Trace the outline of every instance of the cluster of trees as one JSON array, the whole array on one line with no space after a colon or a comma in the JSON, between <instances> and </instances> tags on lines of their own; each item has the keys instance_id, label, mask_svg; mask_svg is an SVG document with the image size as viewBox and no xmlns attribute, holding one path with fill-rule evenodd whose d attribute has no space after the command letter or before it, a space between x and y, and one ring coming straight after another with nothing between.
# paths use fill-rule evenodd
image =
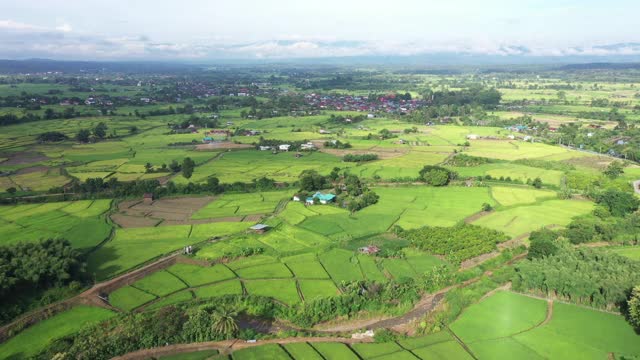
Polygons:
<instances>
[{"instance_id":1,"label":"cluster of trees","mask_svg":"<svg viewBox=\"0 0 640 360\"><path fill-rule=\"evenodd\" d=\"M500 103L501 97L501 93L494 88L488 89L477 86L457 91L436 91L428 90L423 93L423 97L429 101L434 105L466 105L475 104L490 108L496 107Z\"/></svg>"},{"instance_id":2,"label":"cluster of trees","mask_svg":"<svg viewBox=\"0 0 640 360\"><path fill-rule=\"evenodd\" d=\"M104 139L107 135L106 131L109 130L107 126L104 122L99 122L92 130L86 129L80 129L76 136L76 140L82 143L94 142L100 140Z\"/></svg>"},{"instance_id":3,"label":"cluster of trees","mask_svg":"<svg viewBox=\"0 0 640 360\"><path fill-rule=\"evenodd\" d=\"M337 115L331 114L329 118L328 117L327 122L337 124L344 124L348 118L352 121L349 121L352 123L356 123L364 121L367 117L364 115L359 115L346 117L341 115Z\"/></svg>"},{"instance_id":4,"label":"cluster of trees","mask_svg":"<svg viewBox=\"0 0 640 360\"><path fill-rule=\"evenodd\" d=\"M339 140L334 140L332 141L327 141L324 143L324 147L328 148L341 149L347 149L352 147L352 145L350 143L346 142L344 143Z\"/></svg>"},{"instance_id":5,"label":"cluster of trees","mask_svg":"<svg viewBox=\"0 0 640 360\"><path fill-rule=\"evenodd\" d=\"M434 186L444 186L448 185L450 181L454 180L457 176L457 173L454 172L443 167L432 165L426 165L420 170L419 175L419 180L424 182L429 185Z\"/></svg>"},{"instance_id":6,"label":"cluster of trees","mask_svg":"<svg viewBox=\"0 0 640 360\"><path fill-rule=\"evenodd\" d=\"M77 281L83 280L84 272L84 264L81 259L81 255L78 251L73 249L68 241L60 239L49 239L35 243L19 243L13 246L0 246L0 321L4 322L23 312L31 305L29 302L43 292L51 288L67 286L73 282L78 289L80 285ZM45 299L46 304L51 301Z\"/></svg>"},{"instance_id":7,"label":"cluster of trees","mask_svg":"<svg viewBox=\"0 0 640 360\"><path fill-rule=\"evenodd\" d=\"M60 142L68 139L67 135L57 131L49 131L39 134L36 138L36 139L39 143L54 142Z\"/></svg>"},{"instance_id":8,"label":"cluster of trees","mask_svg":"<svg viewBox=\"0 0 640 360\"><path fill-rule=\"evenodd\" d=\"M514 290L531 292L583 305L610 310L616 309L627 300L629 290L640 283L640 263L612 253L608 253L601 250L582 247L575 248L565 243L548 239L545 242L551 241L555 248L548 256L536 257L526 261L518 263L513 281Z\"/></svg>"},{"instance_id":9,"label":"cluster of trees","mask_svg":"<svg viewBox=\"0 0 640 360\"><path fill-rule=\"evenodd\" d=\"M494 162L494 160L488 158L469 155L462 153L460 153L447 160L446 165L457 167L473 167Z\"/></svg>"},{"instance_id":10,"label":"cluster of trees","mask_svg":"<svg viewBox=\"0 0 640 360\"><path fill-rule=\"evenodd\" d=\"M376 139L384 140L393 138L397 137L396 135L389 130L385 128L385 129L380 130L377 135L376 135L369 133L366 138L368 140L378 140Z\"/></svg>"},{"instance_id":11,"label":"cluster of trees","mask_svg":"<svg viewBox=\"0 0 640 360\"><path fill-rule=\"evenodd\" d=\"M306 170L302 172L299 179L300 191L299 196L305 197L316 191L327 189L333 187L336 195L336 203L340 206L348 209L352 212L360 210L370 205L377 203L379 199L378 195L367 187L367 185L359 179L356 175L350 174L346 171L340 174L340 168L334 168L328 176L324 176L313 170Z\"/></svg>"},{"instance_id":12,"label":"cluster of trees","mask_svg":"<svg viewBox=\"0 0 640 360\"><path fill-rule=\"evenodd\" d=\"M426 227L410 230L400 231L399 236L410 241L412 245L420 249L444 256L449 260L453 262L459 262L480 255L490 252L496 249L496 244L500 242L508 240L508 236L501 232L495 230L468 224L463 224L452 227Z\"/></svg>"},{"instance_id":13,"label":"cluster of trees","mask_svg":"<svg viewBox=\"0 0 640 360\"><path fill-rule=\"evenodd\" d=\"M344 155L342 160L345 162L364 162L378 160L378 155L376 154L348 154Z\"/></svg>"}]
</instances>

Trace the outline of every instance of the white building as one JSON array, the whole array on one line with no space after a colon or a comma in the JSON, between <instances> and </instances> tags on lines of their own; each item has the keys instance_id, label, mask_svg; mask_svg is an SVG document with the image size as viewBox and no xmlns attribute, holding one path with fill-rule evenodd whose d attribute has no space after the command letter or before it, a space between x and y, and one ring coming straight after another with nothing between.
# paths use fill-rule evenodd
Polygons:
<instances>
[{"instance_id":1,"label":"white building","mask_svg":"<svg viewBox=\"0 0 640 360\"><path fill-rule=\"evenodd\" d=\"M280 145L279 146L279 150L282 151L286 151L288 152L291 146L292 145L286 144L282 144Z\"/></svg>"}]
</instances>

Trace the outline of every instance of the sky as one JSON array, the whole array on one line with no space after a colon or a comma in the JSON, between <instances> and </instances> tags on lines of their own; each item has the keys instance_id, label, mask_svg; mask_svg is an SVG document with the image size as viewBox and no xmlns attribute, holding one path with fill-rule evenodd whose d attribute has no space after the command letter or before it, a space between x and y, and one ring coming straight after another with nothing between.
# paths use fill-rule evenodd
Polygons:
<instances>
[{"instance_id":1,"label":"sky","mask_svg":"<svg viewBox=\"0 0 640 360\"><path fill-rule=\"evenodd\" d=\"M168 60L203 61L215 59L273 59L360 56L396 56L443 53L508 56L587 56L640 55L640 34L637 17L640 12L640 1L636 0L408 0L392 1L364 0L326 0L320 1L298 0L185 0L177 1L155 0L0 0L0 58L9 59L40 58L79 60Z\"/></svg>"}]
</instances>

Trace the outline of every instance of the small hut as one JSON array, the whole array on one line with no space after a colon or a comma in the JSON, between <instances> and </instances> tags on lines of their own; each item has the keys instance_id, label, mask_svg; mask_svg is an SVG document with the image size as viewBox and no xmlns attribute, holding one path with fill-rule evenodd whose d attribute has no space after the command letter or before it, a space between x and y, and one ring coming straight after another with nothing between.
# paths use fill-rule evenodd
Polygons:
<instances>
[{"instance_id":1,"label":"small hut","mask_svg":"<svg viewBox=\"0 0 640 360\"><path fill-rule=\"evenodd\" d=\"M265 233L269 229L269 225L263 224L258 224L251 226L249 229L259 234Z\"/></svg>"},{"instance_id":2,"label":"small hut","mask_svg":"<svg viewBox=\"0 0 640 360\"><path fill-rule=\"evenodd\" d=\"M153 193L145 193L143 196L143 203L145 204L149 204L153 203L154 199L154 197Z\"/></svg>"}]
</instances>

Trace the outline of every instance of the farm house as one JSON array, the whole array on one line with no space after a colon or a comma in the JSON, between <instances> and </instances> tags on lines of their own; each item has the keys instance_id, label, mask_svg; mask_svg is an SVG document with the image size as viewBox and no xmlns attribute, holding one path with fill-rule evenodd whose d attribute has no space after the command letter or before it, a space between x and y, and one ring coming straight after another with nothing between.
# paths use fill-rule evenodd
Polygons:
<instances>
[{"instance_id":1,"label":"farm house","mask_svg":"<svg viewBox=\"0 0 640 360\"><path fill-rule=\"evenodd\" d=\"M251 226L249 229L259 234L265 233L269 229L269 225L263 224L258 224Z\"/></svg>"},{"instance_id":2,"label":"farm house","mask_svg":"<svg viewBox=\"0 0 640 360\"><path fill-rule=\"evenodd\" d=\"M336 197L334 194L324 194L318 191L312 196L307 198L306 200L306 204L312 205L315 203L315 199L318 199L321 204L327 204L334 201Z\"/></svg>"}]
</instances>

